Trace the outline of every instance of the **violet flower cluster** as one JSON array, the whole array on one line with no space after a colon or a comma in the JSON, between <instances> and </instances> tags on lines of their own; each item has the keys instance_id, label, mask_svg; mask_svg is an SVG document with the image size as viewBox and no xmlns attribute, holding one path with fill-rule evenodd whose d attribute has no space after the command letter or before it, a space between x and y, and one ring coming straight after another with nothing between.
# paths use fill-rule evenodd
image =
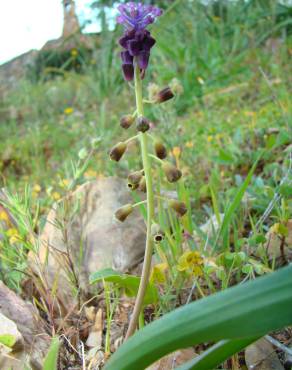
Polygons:
<instances>
[{"instance_id":1,"label":"violet flower cluster","mask_svg":"<svg viewBox=\"0 0 292 370\"><path fill-rule=\"evenodd\" d=\"M125 50L121 52L122 68L125 80L130 81L134 79L134 58L136 59L141 72L141 76L143 77L149 61L150 51L156 42L149 32L146 28L148 25L154 22L156 18L162 14L162 10L157 7L150 5L144 5L141 3L128 2L128 3L119 5L118 8L120 14L117 18L117 22L125 26L125 34L120 38L119 43Z\"/></svg>"}]
</instances>

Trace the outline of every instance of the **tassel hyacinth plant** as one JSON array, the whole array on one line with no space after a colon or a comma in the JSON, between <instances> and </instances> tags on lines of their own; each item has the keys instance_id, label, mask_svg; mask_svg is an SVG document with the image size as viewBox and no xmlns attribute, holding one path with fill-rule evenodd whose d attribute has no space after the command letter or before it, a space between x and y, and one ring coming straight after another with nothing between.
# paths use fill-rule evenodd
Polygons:
<instances>
[{"instance_id":1,"label":"tassel hyacinth plant","mask_svg":"<svg viewBox=\"0 0 292 370\"><path fill-rule=\"evenodd\" d=\"M124 142L120 142L113 147L110 152L110 158L118 162L126 152L128 143L133 140L138 139L140 143L143 168L130 174L128 178L128 188L133 191L137 189L146 193L147 213L147 228L145 252L141 280L133 312L126 335L126 339L134 333L143 307L143 301L149 279L153 249L153 243L160 243L164 237L164 233L157 222L155 212L155 197L152 169L152 161L156 161L162 168L168 182L173 183L178 181L182 175L180 170L170 162L166 161L167 151L162 141L152 137L150 133L150 121L144 114L142 84L149 61L151 49L156 42L146 27L154 22L156 18L162 15L162 10L157 7L140 3L129 2L118 6L119 14L116 21L125 27L125 31L119 42L123 50L121 54L123 76L127 82L134 80L136 103L136 111L121 118L120 125L125 130L135 125L138 134ZM174 98L171 88L167 87L157 93L153 100L146 103L159 104ZM115 216L119 221L124 222L131 213L134 207L140 205L143 201L135 204L127 204L116 211ZM173 199L166 200L170 206L180 217L186 213L186 207L184 203ZM154 154L150 154L150 146L153 142Z\"/></svg>"}]
</instances>

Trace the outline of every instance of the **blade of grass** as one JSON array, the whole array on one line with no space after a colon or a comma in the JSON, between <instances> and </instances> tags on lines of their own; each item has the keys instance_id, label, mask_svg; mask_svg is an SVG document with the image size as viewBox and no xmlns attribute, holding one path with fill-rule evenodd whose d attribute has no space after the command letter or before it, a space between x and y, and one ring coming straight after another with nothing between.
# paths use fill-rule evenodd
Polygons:
<instances>
[{"instance_id":1,"label":"blade of grass","mask_svg":"<svg viewBox=\"0 0 292 370\"><path fill-rule=\"evenodd\" d=\"M231 221L236 211L239 206L247 188L252 178L253 174L260 159L263 154L263 152L261 152L261 153L253 165L248 174L246 178L242 184L239 188L233 200L224 214L224 217L215 242L214 245L213 249L216 249L219 240L222 235L225 241L226 239L226 234L228 230Z\"/></svg>"}]
</instances>

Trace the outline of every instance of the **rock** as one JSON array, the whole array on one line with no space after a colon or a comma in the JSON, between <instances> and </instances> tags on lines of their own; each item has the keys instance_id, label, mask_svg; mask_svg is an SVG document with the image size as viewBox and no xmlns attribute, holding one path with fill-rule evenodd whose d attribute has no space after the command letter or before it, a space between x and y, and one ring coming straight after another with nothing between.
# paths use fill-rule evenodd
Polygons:
<instances>
[{"instance_id":1,"label":"rock","mask_svg":"<svg viewBox=\"0 0 292 370\"><path fill-rule=\"evenodd\" d=\"M262 337L261 339L252 344L246 348L245 353L245 358L246 364L249 370L284 370L284 369L278 357L272 344Z\"/></svg>"},{"instance_id":2,"label":"rock","mask_svg":"<svg viewBox=\"0 0 292 370\"><path fill-rule=\"evenodd\" d=\"M29 253L29 263L34 273L45 277L47 288L51 288L55 283L57 287L57 295L64 307L73 302L76 295L76 287L74 293L74 284L79 286L83 292L88 292L89 286L89 275L98 270L109 267L122 272L126 272L138 264L143 258L144 252L146 231L144 221L137 208L122 224L114 218L115 211L123 205L133 201L124 181L117 178L103 178L82 185L73 193L57 203L48 215L46 224L40 239L38 254Z\"/></svg>"},{"instance_id":3,"label":"rock","mask_svg":"<svg viewBox=\"0 0 292 370\"><path fill-rule=\"evenodd\" d=\"M210 238L214 236L215 236L219 229L220 225L217 220L216 215L212 215L204 224L200 225L200 230ZM196 231L194 231L193 236L197 244L199 244L203 241L202 240L200 236ZM224 214L219 213L220 217L221 223L224 218Z\"/></svg>"},{"instance_id":4,"label":"rock","mask_svg":"<svg viewBox=\"0 0 292 370\"><path fill-rule=\"evenodd\" d=\"M87 339L86 344L88 347L92 348L97 347L95 348L101 349L103 334L103 324L102 309L99 309L96 314L95 317L94 324L91 328L91 330Z\"/></svg>"},{"instance_id":5,"label":"rock","mask_svg":"<svg viewBox=\"0 0 292 370\"><path fill-rule=\"evenodd\" d=\"M266 241L267 239L266 247L268 255L271 260L275 258L275 259L282 258L286 262L292 262L292 219L290 219L285 226L286 234L284 238L280 232L281 224L274 224L270 229L266 235Z\"/></svg>"},{"instance_id":6,"label":"rock","mask_svg":"<svg viewBox=\"0 0 292 370\"><path fill-rule=\"evenodd\" d=\"M181 365L195 357L195 353L194 349L190 348L186 349L183 349L175 352L164 357L150 366L145 370L167 370L174 369L179 365Z\"/></svg>"},{"instance_id":7,"label":"rock","mask_svg":"<svg viewBox=\"0 0 292 370\"><path fill-rule=\"evenodd\" d=\"M43 360L46 354L50 344L50 337L46 333L45 325L39 317L36 309L30 304L25 302L12 291L8 288L0 281L0 314L13 322L21 336L21 342L22 344L15 348L13 350L9 355L11 359L5 356L4 357L0 355L0 369L3 370L10 369L12 360L13 365L13 369L17 369L20 360L21 365L20 369L23 369L24 359L29 358L30 365L35 370L41 369ZM2 322L0 318L1 326Z\"/></svg>"}]
</instances>

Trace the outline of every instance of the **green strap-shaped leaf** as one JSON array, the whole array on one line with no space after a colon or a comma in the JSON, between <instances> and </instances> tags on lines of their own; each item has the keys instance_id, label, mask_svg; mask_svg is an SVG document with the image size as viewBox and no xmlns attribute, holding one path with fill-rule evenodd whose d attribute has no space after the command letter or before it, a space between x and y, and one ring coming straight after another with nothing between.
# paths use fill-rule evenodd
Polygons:
<instances>
[{"instance_id":1,"label":"green strap-shaped leaf","mask_svg":"<svg viewBox=\"0 0 292 370\"><path fill-rule=\"evenodd\" d=\"M258 339L260 337L254 337L252 338L241 339L229 340L222 340L211 347L198 356L184 364L174 370L207 370L214 369L234 354L238 352Z\"/></svg>"},{"instance_id":2,"label":"green strap-shaped leaf","mask_svg":"<svg viewBox=\"0 0 292 370\"><path fill-rule=\"evenodd\" d=\"M112 357L107 364L106 370L143 370L149 365L163 356L178 349L204 342L215 341L215 342L226 339L241 339L261 336L272 330L278 329L292 324L292 266L288 266L273 273L250 282L233 287L175 310L147 326L125 342Z\"/></svg>"}]
</instances>

